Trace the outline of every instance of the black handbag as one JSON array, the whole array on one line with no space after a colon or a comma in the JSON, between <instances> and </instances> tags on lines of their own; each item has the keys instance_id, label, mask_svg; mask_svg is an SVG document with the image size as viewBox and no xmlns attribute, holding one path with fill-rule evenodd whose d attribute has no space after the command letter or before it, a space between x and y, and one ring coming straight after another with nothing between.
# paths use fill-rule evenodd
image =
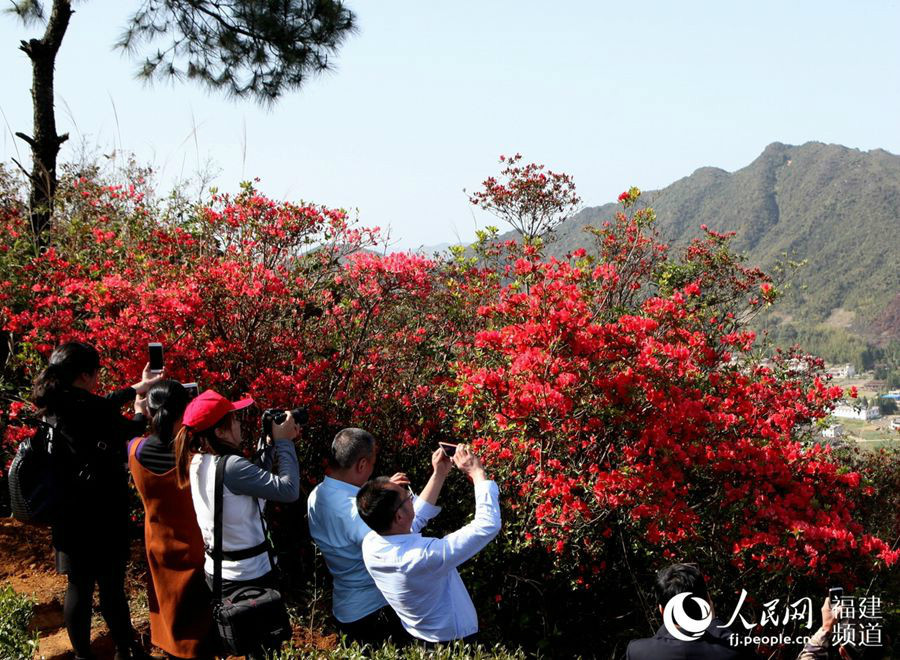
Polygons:
<instances>
[{"instance_id":1,"label":"black handbag","mask_svg":"<svg viewBox=\"0 0 900 660\"><path fill-rule=\"evenodd\" d=\"M216 463L214 505L214 546L211 554L214 561L213 586L213 609L221 650L230 655L243 655L263 649L279 648L281 644L291 638L292 631L288 614L278 590L256 585L241 587L227 598L222 599L222 559L234 560L243 559L267 552L274 572L275 566L272 547L268 540L258 546L244 550L223 552L222 547L224 472L227 457L220 457ZM266 540L268 535L261 509L260 518Z\"/></svg>"}]
</instances>

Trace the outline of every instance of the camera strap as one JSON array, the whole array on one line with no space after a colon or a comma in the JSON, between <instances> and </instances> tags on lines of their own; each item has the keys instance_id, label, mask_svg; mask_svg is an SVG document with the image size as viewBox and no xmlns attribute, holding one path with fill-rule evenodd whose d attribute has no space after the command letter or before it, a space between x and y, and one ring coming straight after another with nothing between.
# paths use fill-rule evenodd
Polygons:
<instances>
[{"instance_id":1,"label":"camera strap","mask_svg":"<svg viewBox=\"0 0 900 660\"><path fill-rule=\"evenodd\" d=\"M271 570L274 571L278 569L275 560L275 554L273 545L270 540L269 535L262 508L257 498L256 504L259 514L264 538L264 542L259 545L264 546L265 551L268 553Z\"/></svg>"},{"instance_id":2,"label":"camera strap","mask_svg":"<svg viewBox=\"0 0 900 660\"><path fill-rule=\"evenodd\" d=\"M248 549L229 551L222 551L216 554L214 550L207 548L206 554L214 559L218 556L221 560L228 561L239 561L257 556L269 551L269 544L267 540L261 543Z\"/></svg>"},{"instance_id":3,"label":"camera strap","mask_svg":"<svg viewBox=\"0 0 900 660\"><path fill-rule=\"evenodd\" d=\"M214 603L221 603L222 597L222 555L223 511L224 487L224 471L226 462L225 457L216 457L216 463L214 493L214 535L213 557L214 563L212 596Z\"/></svg>"},{"instance_id":4,"label":"camera strap","mask_svg":"<svg viewBox=\"0 0 900 660\"><path fill-rule=\"evenodd\" d=\"M253 547L239 550L223 551L222 545L224 498L224 474L228 456L216 457L214 495L214 539L212 551L207 548L206 553L212 558L214 563L212 595L215 603L221 602L222 578L222 560L237 561L251 558L264 553L268 553L271 566L275 570L274 551L268 537L268 532L258 499L254 498L258 509L264 538L263 542Z\"/></svg>"}]
</instances>

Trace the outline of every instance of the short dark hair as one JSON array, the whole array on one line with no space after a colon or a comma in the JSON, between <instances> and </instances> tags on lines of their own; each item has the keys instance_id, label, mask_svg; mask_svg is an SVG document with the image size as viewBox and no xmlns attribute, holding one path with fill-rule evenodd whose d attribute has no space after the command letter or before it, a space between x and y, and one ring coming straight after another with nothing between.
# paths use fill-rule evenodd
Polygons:
<instances>
[{"instance_id":1,"label":"short dark hair","mask_svg":"<svg viewBox=\"0 0 900 660\"><path fill-rule=\"evenodd\" d=\"M372 530L379 534L383 534L390 529L394 516L402 502L402 493L399 489L389 488L390 478L383 476L367 481L357 493L357 508L361 518Z\"/></svg>"},{"instance_id":2,"label":"short dark hair","mask_svg":"<svg viewBox=\"0 0 900 660\"><path fill-rule=\"evenodd\" d=\"M710 602L708 591L703 575L695 565L687 564L673 564L662 569L657 573L656 586L657 601L663 608L670 599L681 593L690 592L695 596ZM698 606L688 598L684 603L685 612L695 619L702 619L702 614Z\"/></svg>"},{"instance_id":3,"label":"short dark hair","mask_svg":"<svg viewBox=\"0 0 900 660\"><path fill-rule=\"evenodd\" d=\"M373 436L365 430L358 428L345 428L337 433L331 445L330 460L332 466L341 469L348 469L361 459L370 456L375 450L376 442Z\"/></svg>"}]
</instances>

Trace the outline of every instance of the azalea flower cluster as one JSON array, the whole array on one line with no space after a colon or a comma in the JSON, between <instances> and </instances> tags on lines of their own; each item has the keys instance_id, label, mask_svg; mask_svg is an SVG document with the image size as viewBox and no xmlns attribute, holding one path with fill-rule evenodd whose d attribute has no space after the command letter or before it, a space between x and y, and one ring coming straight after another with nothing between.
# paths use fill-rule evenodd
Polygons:
<instances>
[{"instance_id":1,"label":"azalea flower cluster","mask_svg":"<svg viewBox=\"0 0 900 660\"><path fill-rule=\"evenodd\" d=\"M54 228L54 245L36 255L27 237L27 216L15 204L4 208L5 238L0 285L0 319L15 346L13 378L22 396L56 344L67 339L87 340L99 348L105 366L103 387L119 387L144 366L147 342L158 341L165 345L167 376L237 396L251 394L264 406L306 406L311 412L310 438L332 429L371 418L385 421L371 426L391 443L414 444L438 419L420 409L419 401L431 397L435 369L422 368L437 362L433 337L443 337L439 298L431 291L437 278L435 262L414 255L394 254L382 257L367 251L378 239L378 231L356 227L343 211L271 201L248 185L237 196L215 195L208 204L171 211L150 204L140 186L122 187L77 177L61 189L61 219ZM4 423L6 464L25 430ZM319 473L322 448L310 450L311 473Z\"/></svg>"},{"instance_id":2,"label":"azalea flower cluster","mask_svg":"<svg viewBox=\"0 0 900 660\"><path fill-rule=\"evenodd\" d=\"M765 362L746 320L777 297L777 283L758 269L746 267L729 249L730 236L709 230L677 254L654 233L655 217L634 187L620 195L621 211L603 225L587 231L583 246L563 259L547 258L541 236L501 242L494 231L483 231L477 244L444 257L376 253L380 232L360 227L341 210L270 200L249 183L236 195L216 194L204 204L156 202L144 176L116 186L90 174L62 181L51 247L36 253L23 206L11 198L0 205L0 323L8 350L3 385L22 396L56 344L69 338L90 341L102 352L105 387L122 385L143 366L148 341L166 345L167 376L238 396L250 394L264 406L306 406L311 416L298 450L307 480L320 478L327 441L340 426L364 426L380 437L385 464L423 465L436 439L472 441L503 490L504 533L493 554L536 553L588 591L628 561L652 565L704 556L710 570L755 572L784 578L840 576L845 587L896 564L900 552L889 544L898 527L897 510L877 509L877 498L889 497L888 468L846 463L812 440L816 425L843 394L822 376L821 361L793 351ZM519 155L507 160L503 184L490 177L472 202L547 229L578 203L570 178L522 163ZM0 412L5 461L29 430L20 423L28 407L6 402ZM498 593L498 578L489 587L492 598Z\"/></svg>"},{"instance_id":3,"label":"azalea flower cluster","mask_svg":"<svg viewBox=\"0 0 900 660\"><path fill-rule=\"evenodd\" d=\"M490 177L483 181L482 188L469 195L470 203L485 210L511 225L527 239L536 238L553 229L577 210L581 200L577 194L571 175L550 171L544 165L533 163L524 164L522 155L518 153L509 157L500 155L500 163L504 165L500 178Z\"/></svg>"}]
</instances>

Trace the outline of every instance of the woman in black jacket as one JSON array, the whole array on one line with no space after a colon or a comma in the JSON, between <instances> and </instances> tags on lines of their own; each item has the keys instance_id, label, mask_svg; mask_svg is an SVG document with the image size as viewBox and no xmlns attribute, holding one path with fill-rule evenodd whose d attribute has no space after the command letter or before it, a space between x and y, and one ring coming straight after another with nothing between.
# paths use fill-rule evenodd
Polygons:
<instances>
[{"instance_id":1,"label":"woman in black jacket","mask_svg":"<svg viewBox=\"0 0 900 660\"><path fill-rule=\"evenodd\" d=\"M50 358L49 365L34 381L33 401L48 423L54 427L53 445L54 477L61 490L60 507L52 528L57 570L69 577L64 606L65 623L77 660L90 658L90 630L92 601L95 584L99 587L100 608L116 646L116 660L129 660L145 656L135 641L124 584L125 570L129 552L129 491L126 464L126 447L128 440L142 433L146 425L142 396L163 376L152 374L146 366L141 381L130 387L103 397L95 395L100 371L99 355L91 345L70 341L56 348ZM130 420L121 414L121 406L134 401L135 416Z\"/></svg>"}]
</instances>

